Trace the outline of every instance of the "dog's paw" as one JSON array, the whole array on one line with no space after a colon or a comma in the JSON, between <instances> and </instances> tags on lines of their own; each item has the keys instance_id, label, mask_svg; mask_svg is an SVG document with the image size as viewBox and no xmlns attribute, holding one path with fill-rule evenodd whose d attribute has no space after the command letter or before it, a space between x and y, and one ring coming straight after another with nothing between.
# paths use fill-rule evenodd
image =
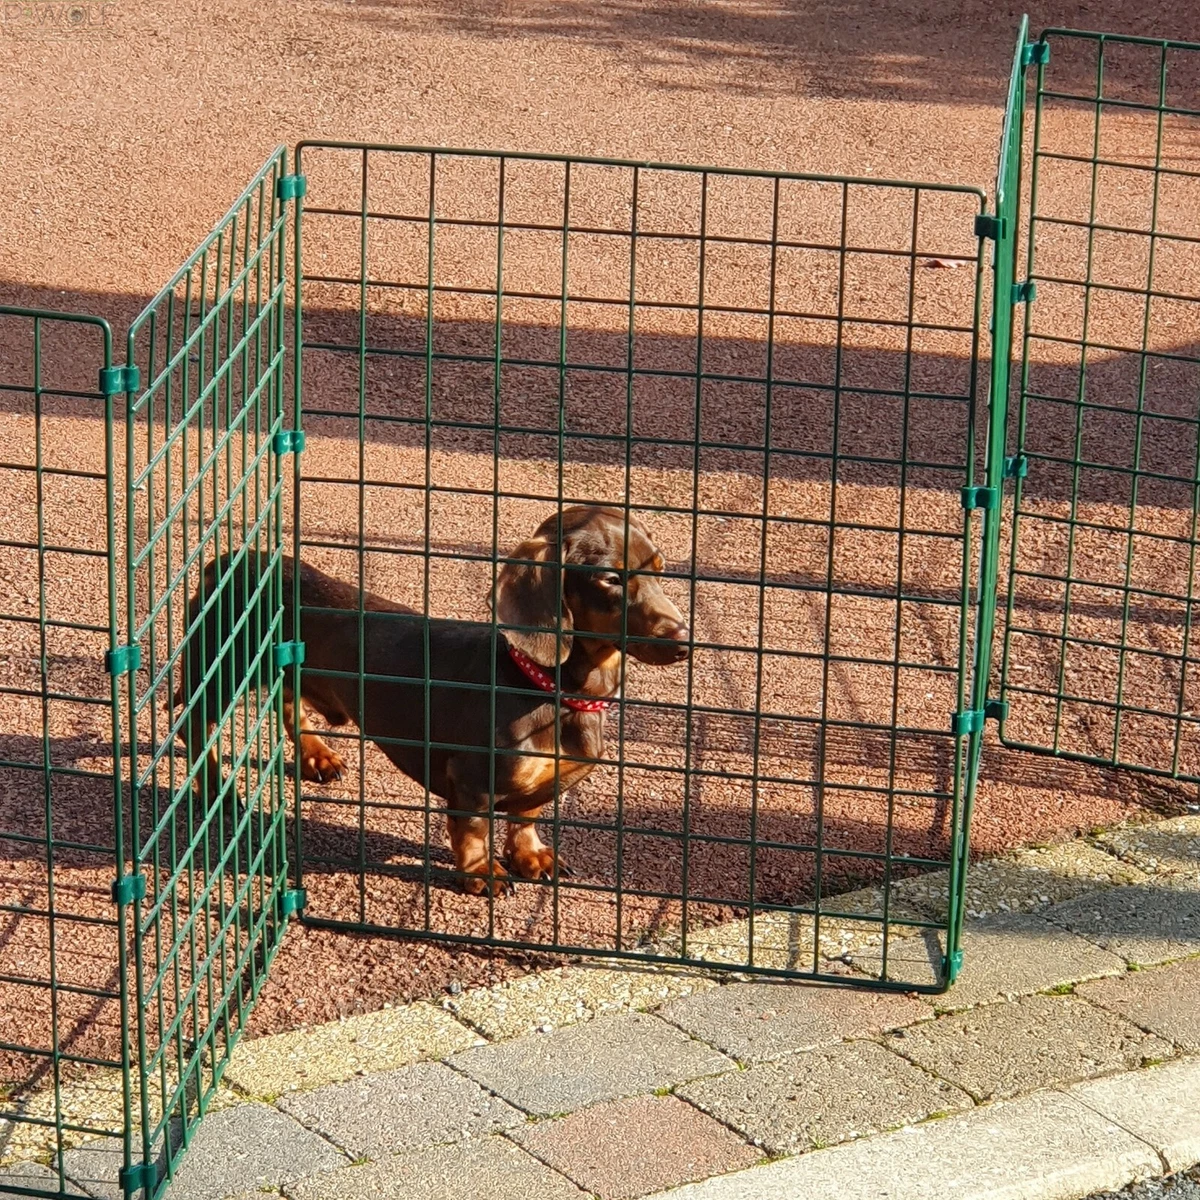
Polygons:
<instances>
[{"instance_id":1,"label":"dog's paw","mask_svg":"<svg viewBox=\"0 0 1200 1200\"><path fill-rule=\"evenodd\" d=\"M329 783L341 780L347 767L341 756L331 749L320 739L306 739L301 749L301 777L308 781L320 783Z\"/></svg>"},{"instance_id":2,"label":"dog's paw","mask_svg":"<svg viewBox=\"0 0 1200 1200\"><path fill-rule=\"evenodd\" d=\"M509 855L510 866L515 874L524 879L534 880L543 878L550 879L554 877L556 864L558 877L571 877L572 872L561 856L556 856L551 847L543 846L537 849L522 849L512 851Z\"/></svg>"},{"instance_id":3,"label":"dog's paw","mask_svg":"<svg viewBox=\"0 0 1200 1200\"><path fill-rule=\"evenodd\" d=\"M490 890L493 897L511 894L514 890L513 882L502 864L497 860L492 860L490 872L486 864L467 871L467 877L464 881L464 890L469 894L483 896Z\"/></svg>"}]
</instances>

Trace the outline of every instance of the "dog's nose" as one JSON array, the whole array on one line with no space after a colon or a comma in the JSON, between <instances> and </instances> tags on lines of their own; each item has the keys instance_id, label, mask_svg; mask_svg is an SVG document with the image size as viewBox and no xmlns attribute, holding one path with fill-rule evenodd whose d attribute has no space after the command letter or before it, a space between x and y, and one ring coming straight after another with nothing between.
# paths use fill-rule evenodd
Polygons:
<instances>
[{"instance_id":1,"label":"dog's nose","mask_svg":"<svg viewBox=\"0 0 1200 1200\"><path fill-rule=\"evenodd\" d=\"M686 658L689 652L688 644L690 640L690 629L681 621L665 633L664 637L679 644L673 654L676 661Z\"/></svg>"}]
</instances>

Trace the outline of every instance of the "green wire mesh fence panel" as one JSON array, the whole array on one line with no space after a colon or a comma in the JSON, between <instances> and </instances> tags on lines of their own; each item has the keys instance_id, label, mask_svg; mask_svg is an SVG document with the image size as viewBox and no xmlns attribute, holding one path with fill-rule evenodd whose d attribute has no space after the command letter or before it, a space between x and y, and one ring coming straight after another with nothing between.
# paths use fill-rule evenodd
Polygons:
<instances>
[{"instance_id":1,"label":"green wire mesh fence panel","mask_svg":"<svg viewBox=\"0 0 1200 1200\"><path fill-rule=\"evenodd\" d=\"M139 1091L140 1160L124 1179L127 1192L143 1187L148 1196L165 1187L218 1083L287 922L287 894L281 680L276 651L282 639L281 468L285 314L286 154L275 153L218 226L131 327L126 370L127 678L125 732L132 754L128 817L134 841L125 886L138 907L135 949Z\"/></svg>"},{"instance_id":2,"label":"green wire mesh fence panel","mask_svg":"<svg viewBox=\"0 0 1200 1200\"><path fill-rule=\"evenodd\" d=\"M1018 431L1016 496L1008 625L1004 645L1003 694L1011 706L1001 732L1007 744L1184 778L1200 779L1200 682L1192 625L1195 601L1200 419L1200 175L1195 158L1200 115L1200 46L1052 30L1039 45L1029 204L1026 322Z\"/></svg>"},{"instance_id":3,"label":"green wire mesh fence panel","mask_svg":"<svg viewBox=\"0 0 1200 1200\"><path fill-rule=\"evenodd\" d=\"M95 318L0 306L0 493L4 524L0 544L0 700L4 715L0 746L0 1160L8 1190L31 1195L75 1194L61 1173L62 1153L83 1140L110 1139L117 1157L128 1154L124 909L114 904L112 886L125 850L114 794L115 680L103 670L116 618L110 553L113 512L105 473L112 460L111 336L105 323Z\"/></svg>"},{"instance_id":4,"label":"green wire mesh fence panel","mask_svg":"<svg viewBox=\"0 0 1200 1200\"><path fill-rule=\"evenodd\" d=\"M983 504L984 513L979 573L978 611L974 661L970 685L970 724L962 818L952 857L950 893L950 966L952 976L961 966L960 942L969 847L969 832L980 772L985 720L1004 711L990 701L1005 479L1013 469L1006 456L1014 306L1020 301L1014 285L1020 203L1020 188L1026 71L1037 50L1028 43L1028 18L1023 17L1019 28L1006 101L998 161L994 212L981 217L978 228L992 243L991 355L985 454Z\"/></svg>"},{"instance_id":5,"label":"green wire mesh fence panel","mask_svg":"<svg viewBox=\"0 0 1200 1200\"><path fill-rule=\"evenodd\" d=\"M646 957L823 977L845 956L884 984L945 985L945 921L920 918L904 899L910 875L949 864L960 820L965 698L974 489L974 412L982 255L975 228L983 198L969 189L533 156L306 143L296 153L307 180L302 263L304 453L298 464L297 522L304 561L353 586L343 594L312 577L302 600L305 697L336 726L325 737L345 768L312 754L298 824L309 922L494 945ZM594 696L585 660L619 699L603 719L555 705L507 651L539 630L551 639L547 686ZM635 609L650 576L690 626L690 657L671 666ZM608 505L599 542L558 533L557 516L574 505ZM530 576L549 583L540 613L527 604ZM364 587L406 608L388 613L355 593ZM533 879L500 897L502 872ZM539 809L544 851L527 822Z\"/></svg>"}]
</instances>

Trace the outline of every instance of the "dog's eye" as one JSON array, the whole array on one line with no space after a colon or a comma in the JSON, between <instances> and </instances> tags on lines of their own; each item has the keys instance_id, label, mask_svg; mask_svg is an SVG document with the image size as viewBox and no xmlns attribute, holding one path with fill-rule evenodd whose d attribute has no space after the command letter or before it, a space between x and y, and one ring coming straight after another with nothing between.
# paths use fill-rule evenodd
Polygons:
<instances>
[{"instance_id":1,"label":"dog's eye","mask_svg":"<svg viewBox=\"0 0 1200 1200\"><path fill-rule=\"evenodd\" d=\"M599 577L601 584L607 587L618 588L622 587L622 580L620 575L615 572L609 572L603 574Z\"/></svg>"}]
</instances>

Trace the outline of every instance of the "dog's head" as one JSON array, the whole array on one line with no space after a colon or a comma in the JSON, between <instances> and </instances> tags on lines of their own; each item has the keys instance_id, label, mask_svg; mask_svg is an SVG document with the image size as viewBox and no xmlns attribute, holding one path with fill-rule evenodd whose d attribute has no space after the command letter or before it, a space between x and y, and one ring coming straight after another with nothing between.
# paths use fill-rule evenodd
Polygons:
<instances>
[{"instance_id":1,"label":"dog's head","mask_svg":"<svg viewBox=\"0 0 1200 1200\"><path fill-rule=\"evenodd\" d=\"M537 663L550 668L569 657L576 632L603 635L579 640L598 651L622 641L622 634L634 639L649 638L655 641L631 641L621 648L643 662L665 665L687 659L690 633L677 606L664 594L659 578L664 562L641 521L619 509L579 505L545 519L531 539L518 546L511 558L530 561L502 564L497 577L496 610L500 623L530 628L504 631L509 640ZM558 635L561 604L561 640Z\"/></svg>"}]
</instances>

